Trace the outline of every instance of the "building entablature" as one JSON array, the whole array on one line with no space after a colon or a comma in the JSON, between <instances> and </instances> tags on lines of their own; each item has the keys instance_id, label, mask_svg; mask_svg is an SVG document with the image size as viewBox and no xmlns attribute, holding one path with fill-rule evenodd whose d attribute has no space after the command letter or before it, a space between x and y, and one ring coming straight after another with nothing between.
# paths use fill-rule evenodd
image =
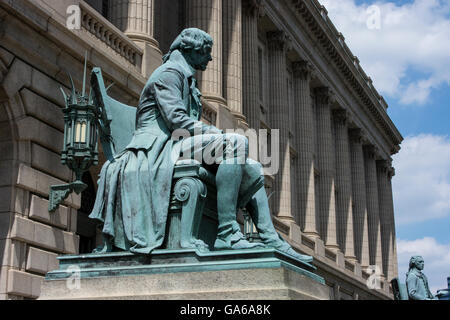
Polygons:
<instances>
[{"instance_id":1,"label":"building entablature","mask_svg":"<svg viewBox=\"0 0 450 320\"><path fill-rule=\"evenodd\" d=\"M316 76L322 84L317 86L337 86L350 93L351 100L355 101L361 111L367 114L369 119L377 128L378 142L384 145L385 153L389 156L396 153L400 150L399 146L403 138L386 112L387 105L383 97L379 95L372 83L372 79L366 75L359 63L359 59L352 54L345 42L344 36L338 32L329 18L325 7L321 6L317 0L290 0L286 2L286 12L291 11L295 12L295 19L281 19L277 17L283 4L279 1L272 1L262 0L266 12L265 19L271 19L274 25L285 31L292 43L291 47L296 53L290 55L300 55L299 60L306 60L314 67ZM325 68L329 68L331 64L339 76L331 80L329 69L324 72L320 71ZM300 48L300 42L303 46L306 40L313 47L314 51L307 48ZM326 65L318 60L316 62L318 52L322 53L322 57L325 61ZM310 30L305 34L299 35L298 31L306 28ZM294 28L288 24L299 24L302 28ZM342 90L335 90L336 94ZM351 102L345 101L344 105Z\"/></svg>"}]
</instances>

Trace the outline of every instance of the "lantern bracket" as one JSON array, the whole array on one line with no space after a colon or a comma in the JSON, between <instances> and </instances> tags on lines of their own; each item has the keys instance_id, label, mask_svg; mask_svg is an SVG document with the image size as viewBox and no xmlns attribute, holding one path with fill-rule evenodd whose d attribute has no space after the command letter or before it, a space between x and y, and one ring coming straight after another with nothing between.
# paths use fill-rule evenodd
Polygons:
<instances>
[{"instance_id":1,"label":"lantern bracket","mask_svg":"<svg viewBox=\"0 0 450 320\"><path fill-rule=\"evenodd\" d=\"M86 184L78 180L68 184L58 185L54 185L50 186L49 201L49 209L48 207L49 212L54 212L64 200L68 197L70 193L74 192L77 194L79 194L87 188Z\"/></svg>"}]
</instances>

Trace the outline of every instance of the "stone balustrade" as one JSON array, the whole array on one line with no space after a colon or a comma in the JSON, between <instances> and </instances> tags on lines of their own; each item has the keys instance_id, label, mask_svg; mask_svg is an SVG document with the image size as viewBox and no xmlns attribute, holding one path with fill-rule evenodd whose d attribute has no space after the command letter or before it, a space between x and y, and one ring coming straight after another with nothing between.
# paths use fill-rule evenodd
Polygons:
<instances>
[{"instance_id":1,"label":"stone balustrade","mask_svg":"<svg viewBox=\"0 0 450 320\"><path fill-rule=\"evenodd\" d=\"M133 65L140 67L141 61L142 61L143 51L111 23L102 16L95 10L89 6L82 3L80 3L81 15L81 27L101 41Z\"/></svg>"}]
</instances>

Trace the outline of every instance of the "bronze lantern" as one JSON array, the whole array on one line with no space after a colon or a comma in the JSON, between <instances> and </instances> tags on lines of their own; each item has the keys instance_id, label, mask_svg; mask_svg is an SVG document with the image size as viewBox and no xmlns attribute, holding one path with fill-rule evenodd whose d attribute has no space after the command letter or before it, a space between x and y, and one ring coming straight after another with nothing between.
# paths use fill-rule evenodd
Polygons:
<instances>
[{"instance_id":1,"label":"bronze lantern","mask_svg":"<svg viewBox=\"0 0 450 320\"><path fill-rule=\"evenodd\" d=\"M97 127L98 119L97 109L93 103L92 94L86 95L86 59L85 61L82 93L77 92L70 74L69 76L72 88L68 96L61 87L65 102L65 107L62 111L64 115L64 139L63 148L61 154L61 162L75 172L76 177L75 181L68 184L50 186L49 201L49 211L54 212L58 207L69 195L72 192L79 194L88 186L82 182L82 177L83 173L90 169L90 165L98 165L98 131Z\"/></svg>"}]
</instances>

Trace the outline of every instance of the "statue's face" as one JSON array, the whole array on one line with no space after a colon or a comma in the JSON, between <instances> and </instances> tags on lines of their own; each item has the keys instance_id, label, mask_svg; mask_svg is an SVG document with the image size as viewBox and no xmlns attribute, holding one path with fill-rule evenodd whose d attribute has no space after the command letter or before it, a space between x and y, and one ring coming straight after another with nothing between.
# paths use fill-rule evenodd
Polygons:
<instances>
[{"instance_id":1,"label":"statue's face","mask_svg":"<svg viewBox=\"0 0 450 320\"><path fill-rule=\"evenodd\" d=\"M197 70L205 71L210 60L211 62L212 60L211 52L212 48L211 46L204 46L202 49L198 50L192 50L189 56L189 61L193 67Z\"/></svg>"},{"instance_id":2,"label":"statue's face","mask_svg":"<svg viewBox=\"0 0 450 320\"><path fill-rule=\"evenodd\" d=\"M424 260L421 258L417 260L416 263L416 268L419 270L423 270L424 268Z\"/></svg>"}]
</instances>

